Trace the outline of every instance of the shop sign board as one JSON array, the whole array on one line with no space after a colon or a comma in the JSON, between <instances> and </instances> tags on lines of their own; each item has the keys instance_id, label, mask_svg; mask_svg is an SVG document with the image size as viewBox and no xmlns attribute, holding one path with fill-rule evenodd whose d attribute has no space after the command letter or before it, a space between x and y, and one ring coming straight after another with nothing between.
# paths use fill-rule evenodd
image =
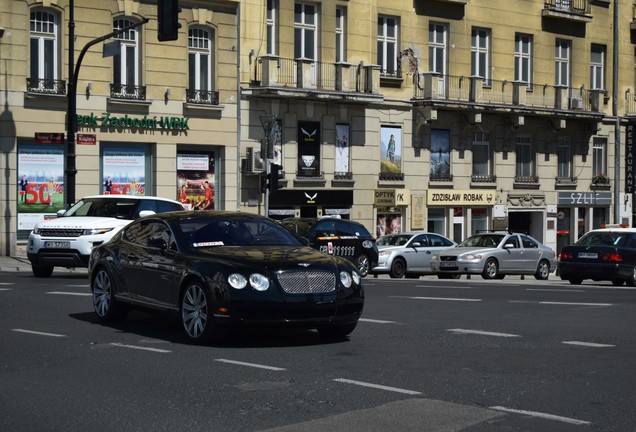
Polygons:
<instances>
[{"instance_id":1,"label":"shop sign board","mask_svg":"<svg viewBox=\"0 0 636 432\"><path fill-rule=\"evenodd\" d=\"M559 192L557 198L558 205L565 206L589 207L594 206L610 206L612 201L611 192L591 192Z\"/></svg>"},{"instance_id":2,"label":"shop sign board","mask_svg":"<svg viewBox=\"0 0 636 432\"><path fill-rule=\"evenodd\" d=\"M34 140L36 144L64 144L64 133L50 133L36 132L35 135Z\"/></svg>"},{"instance_id":3,"label":"shop sign board","mask_svg":"<svg viewBox=\"0 0 636 432\"><path fill-rule=\"evenodd\" d=\"M636 150L636 123L631 122L627 124L626 133L626 144L625 167L625 193L630 194L635 193L634 186L635 177L636 173L634 171L635 167L634 154Z\"/></svg>"},{"instance_id":4,"label":"shop sign board","mask_svg":"<svg viewBox=\"0 0 636 432\"><path fill-rule=\"evenodd\" d=\"M410 205L411 201L410 197L410 193L408 189L376 189L374 192L374 205L377 207L383 207L406 206Z\"/></svg>"},{"instance_id":5,"label":"shop sign board","mask_svg":"<svg viewBox=\"0 0 636 432\"><path fill-rule=\"evenodd\" d=\"M457 189L436 189L427 191L427 204L430 206L494 206L496 202L496 195L495 191L455 190Z\"/></svg>"}]
</instances>

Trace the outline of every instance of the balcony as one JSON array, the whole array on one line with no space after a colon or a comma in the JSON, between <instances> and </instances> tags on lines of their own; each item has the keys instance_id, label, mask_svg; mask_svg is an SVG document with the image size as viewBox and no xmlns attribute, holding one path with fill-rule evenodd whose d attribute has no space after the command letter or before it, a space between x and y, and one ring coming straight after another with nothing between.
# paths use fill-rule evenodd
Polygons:
<instances>
[{"instance_id":1,"label":"balcony","mask_svg":"<svg viewBox=\"0 0 636 432\"><path fill-rule=\"evenodd\" d=\"M497 179L496 175L472 175L471 178L471 183L473 183L479 185L485 185L492 184L496 183Z\"/></svg>"},{"instance_id":2,"label":"balcony","mask_svg":"<svg viewBox=\"0 0 636 432\"><path fill-rule=\"evenodd\" d=\"M582 87L574 88L547 85L531 85L521 82L491 79L486 82L483 78L477 77L442 75L432 72L427 72L414 75L414 98L425 101L429 101L435 105L446 103L454 106L462 103L471 108L481 104L485 108L493 106L500 108L524 108L530 110L553 110L574 111L578 114L600 113L604 103L605 90L589 90Z\"/></svg>"},{"instance_id":3,"label":"balcony","mask_svg":"<svg viewBox=\"0 0 636 432\"><path fill-rule=\"evenodd\" d=\"M66 95L66 81L64 80L49 79L31 78L26 78L27 91L29 94L46 95L58 95L62 96Z\"/></svg>"},{"instance_id":4,"label":"balcony","mask_svg":"<svg viewBox=\"0 0 636 432\"><path fill-rule=\"evenodd\" d=\"M257 58L254 78L251 82L250 88L245 90L255 96L267 96L306 97L323 100L335 100L347 102L365 102L382 100L382 96L379 91L380 85L380 66L359 64L355 65L344 63L329 63L305 59L292 59L275 56L266 56Z\"/></svg>"},{"instance_id":5,"label":"balcony","mask_svg":"<svg viewBox=\"0 0 636 432\"><path fill-rule=\"evenodd\" d=\"M539 176L515 176L514 181L513 187L517 189L540 189Z\"/></svg>"},{"instance_id":6,"label":"balcony","mask_svg":"<svg viewBox=\"0 0 636 432\"><path fill-rule=\"evenodd\" d=\"M146 86L142 86L122 84L110 84L110 97L115 100L136 101L146 101Z\"/></svg>"},{"instance_id":7,"label":"balcony","mask_svg":"<svg viewBox=\"0 0 636 432\"><path fill-rule=\"evenodd\" d=\"M578 22L586 23L592 21L591 10L591 4L589 0L544 0L544 8L542 12L542 17L549 17L559 19L563 19Z\"/></svg>"},{"instance_id":8,"label":"balcony","mask_svg":"<svg viewBox=\"0 0 636 432\"><path fill-rule=\"evenodd\" d=\"M207 105L219 105L219 91L198 90L188 89L186 91L186 101L188 104Z\"/></svg>"},{"instance_id":9,"label":"balcony","mask_svg":"<svg viewBox=\"0 0 636 432\"><path fill-rule=\"evenodd\" d=\"M557 176L555 179L555 186L558 188L563 188L576 187L578 180L579 179L575 176Z\"/></svg>"},{"instance_id":10,"label":"balcony","mask_svg":"<svg viewBox=\"0 0 636 432\"><path fill-rule=\"evenodd\" d=\"M379 174L379 180L382 181L404 181L404 173L398 172L382 172L380 173Z\"/></svg>"}]
</instances>

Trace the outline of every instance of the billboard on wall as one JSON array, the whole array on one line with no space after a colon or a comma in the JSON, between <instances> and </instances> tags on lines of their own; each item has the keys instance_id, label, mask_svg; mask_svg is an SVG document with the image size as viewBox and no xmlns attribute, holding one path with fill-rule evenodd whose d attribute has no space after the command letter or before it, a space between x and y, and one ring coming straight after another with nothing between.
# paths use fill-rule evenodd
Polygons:
<instances>
[{"instance_id":1,"label":"billboard on wall","mask_svg":"<svg viewBox=\"0 0 636 432\"><path fill-rule=\"evenodd\" d=\"M298 171L297 175L300 177L321 177L320 164L320 122L298 122Z\"/></svg>"},{"instance_id":2,"label":"billboard on wall","mask_svg":"<svg viewBox=\"0 0 636 432\"><path fill-rule=\"evenodd\" d=\"M215 201L216 201L214 180L215 176L215 160L214 153L203 153L187 152L177 154L177 184L176 199L183 203L187 208L205 209L210 210L215 208Z\"/></svg>"},{"instance_id":3,"label":"billboard on wall","mask_svg":"<svg viewBox=\"0 0 636 432\"><path fill-rule=\"evenodd\" d=\"M17 196L18 230L31 230L38 222L55 217L57 211L65 208L64 185L64 147L59 145L25 144L18 147L18 163Z\"/></svg>"},{"instance_id":4,"label":"billboard on wall","mask_svg":"<svg viewBox=\"0 0 636 432\"><path fill-rule=\"evenodd\" d=\"M102 194L145 195L145 150L139 149L120 147L108 147L103 150L102 157L102 165L104 178Z\"/></svg>"},{"instance_id":5,"label":"billboard on wall","mask_svg":"<svg viewBox=\"0 0 636 432\"><path fill-rule=\"evenodd\" d=\"M402 140L401 129L398 127L381 127L380 136L380 161L381 165L380 170L381 173L401 173L402 147Z\"/></svg>"}]
</instances>

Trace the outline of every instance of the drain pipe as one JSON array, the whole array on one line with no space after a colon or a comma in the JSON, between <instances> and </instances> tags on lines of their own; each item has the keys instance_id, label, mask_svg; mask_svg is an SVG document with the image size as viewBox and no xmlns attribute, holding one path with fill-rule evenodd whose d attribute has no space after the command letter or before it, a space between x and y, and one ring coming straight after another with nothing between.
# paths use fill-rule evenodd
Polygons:
<instances>
[{"instance_id":1,"label":"drain pipe","mask_svg":"<svg viewBox=\"0 0 636 432\"><path fill-rule=\"evenodd\" d=\"M237 34L237 61L236 65L237 69L237 108L236 106L237 114L237 124L236 159L236 211L240 211L241 172L241 125L242 121L241 112L242 95L241 80L241 69L240 65L241 59L241 8L239 1L236 6Z\"/></svg>"},{"instance_id":2,"label":"drain pipe","mask_svg":"<svg viewBox=\"0 0 636 432\"><path fill-rule=\"evenodd\" d=\"M620 194L621 138L621 122L618 107L618 67L619 61L618 57L619 51L618 47L619 39L619 0L614 0L614 14L613 25L614 27L613 38L613 114L615 117L615 129L614 133L615 137L614 178L614 223L620 223L620 204L619 200Z\"/></svg>"}]
</instances>

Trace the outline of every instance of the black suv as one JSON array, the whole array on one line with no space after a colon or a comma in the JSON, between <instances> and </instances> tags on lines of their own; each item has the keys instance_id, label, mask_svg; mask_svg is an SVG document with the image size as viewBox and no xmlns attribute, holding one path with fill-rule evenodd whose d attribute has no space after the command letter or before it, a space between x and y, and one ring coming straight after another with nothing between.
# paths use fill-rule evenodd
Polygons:
<instances>
[{"instance_id":1,"label":"black suv","mask_svg":"<svg viewBox=\"0 0 636 432\"><path fill-rule=\"evenodd\" d=\"M363 225L358 222L330 217L321 218L288 218L281 221L282 225L298 236L307 239L310 246L323 252L332 255L341 256L350 260L356 265L361 276L366 277L370 270L378 264L378 250L375 239Z\"/></svg>"}]
</instances>

